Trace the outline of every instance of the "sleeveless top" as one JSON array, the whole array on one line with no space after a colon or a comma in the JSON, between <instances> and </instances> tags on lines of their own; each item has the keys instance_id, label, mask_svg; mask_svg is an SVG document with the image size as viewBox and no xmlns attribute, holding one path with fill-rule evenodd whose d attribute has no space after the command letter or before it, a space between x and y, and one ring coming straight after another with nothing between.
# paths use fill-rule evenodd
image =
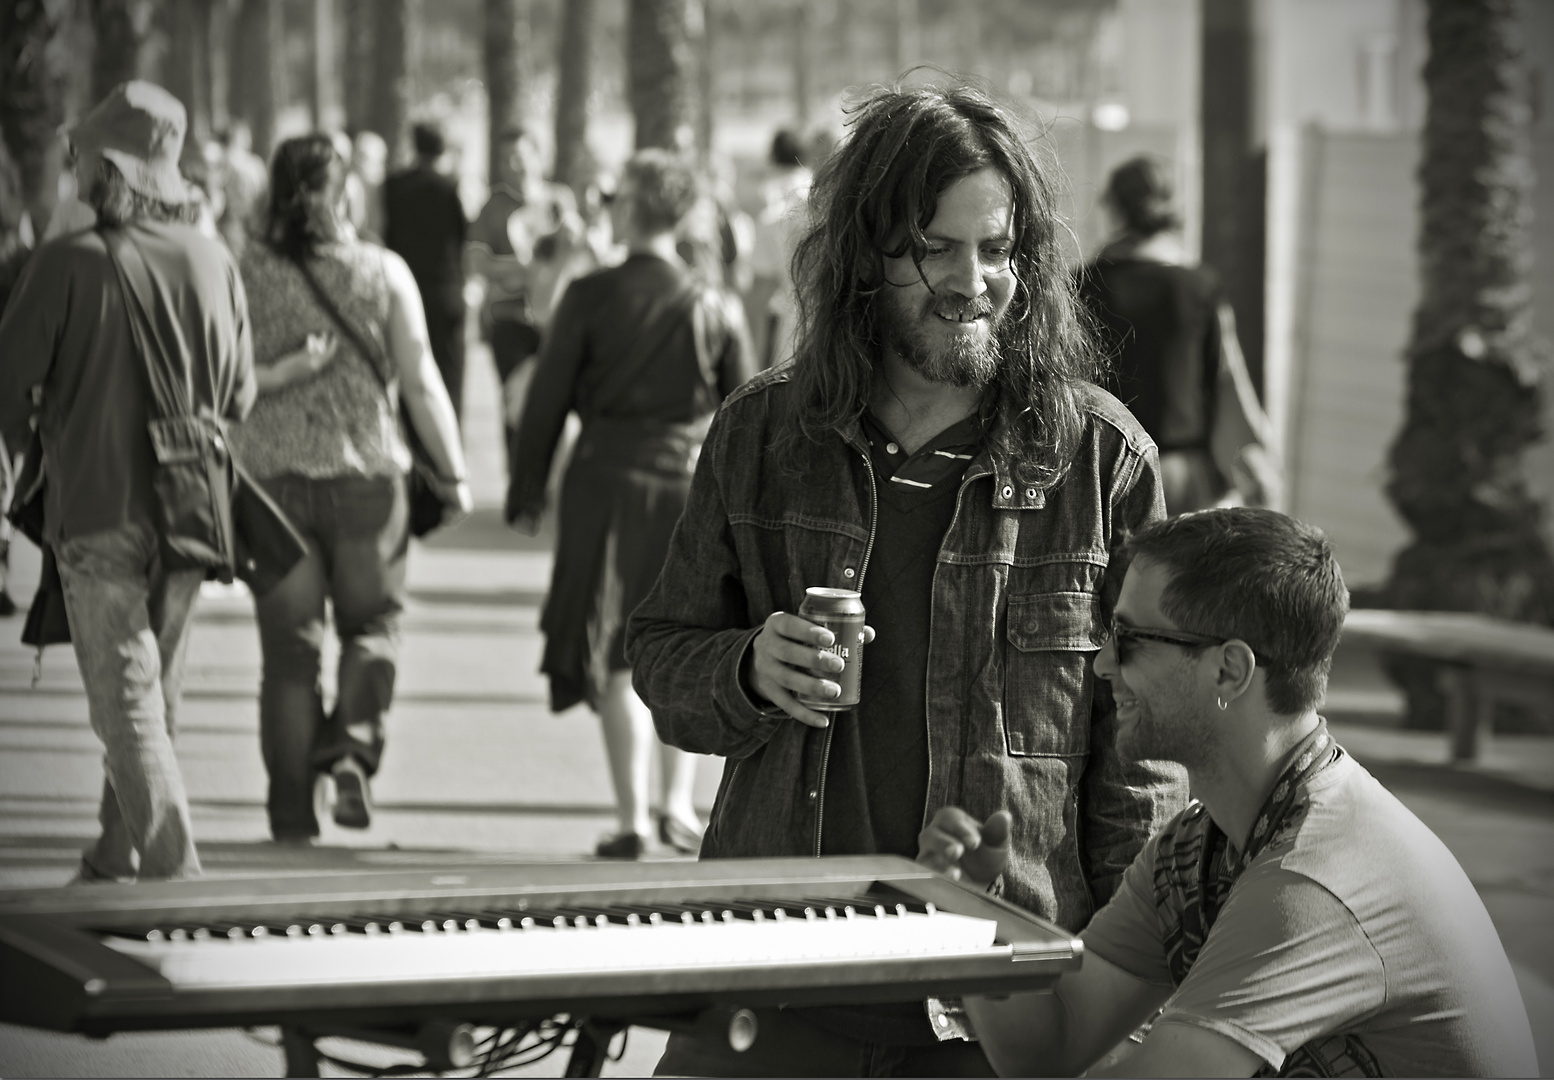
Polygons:
<instances>
[{"instance_id":1,"label":"sleeveless top","mask_svg":"<svg viewBox=\"0 0 1554 1080\"><path fill-rule=\"evenodd\" d=\"M353 240L326 244L309 259L309 268L356 331L376 347L377 357L363 357L320 304L297 266L262 242L249 244L239 265L247 292L255 365L261 369L305 345L308 333L331 332L338 343L335 358L316 375L260 396L245 423L233 427L231 438L238 458L258 479L293 474L319 480L349 476L394 476L408 471L409 458L398 429L397 394L387 394L372 365L378 365L391 388L397 383L386 339L391 302L384 264L385 250L373 244Z\"/></svg>"}]
</instances>

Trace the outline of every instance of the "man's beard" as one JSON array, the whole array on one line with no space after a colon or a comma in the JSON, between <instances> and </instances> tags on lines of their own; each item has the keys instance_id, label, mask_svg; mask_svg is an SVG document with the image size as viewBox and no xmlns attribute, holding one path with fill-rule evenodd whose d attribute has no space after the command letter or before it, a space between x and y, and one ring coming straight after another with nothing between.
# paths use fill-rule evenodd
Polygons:
<instances>
[{"instance_id":1,"label":"man's beard","mask_svg":"<svg viewBox=\"0 0 1554 1080\"><path fill-rule=\"evenodd\" d=\"M1002 313L994 317L993 306L985 297L971 299L946 297L933 300L927 309L916 306L901 290L887 289L882 295L882 327L885 346L896 353L908 366L931 382L958 387L985 387L998 376L1002 352L1000 333L1004 319ZM981 315L987 317L986 334L954 336L943 342L934 341L926 321L935 318L937 310L953 316Z\"/></svg>"},{"instance_id":2,"label":"man's beard","mask_svg":"<svg viewBox=\"0 0 1554 1080\"><path fill-rule=\"evenodd\" d=\"M1169 692L1156 696L1154 705L1142 698L1138 699L1137 714L1132 723L1122 726L1118 736L1118 751L1127 761L1168 760L1190 766L1199 765L1208 759L1215 737L1212 724L1195 712L1189 703L1191 690L1189 681L1185 677Z\"/></svg>"}]
</instances>

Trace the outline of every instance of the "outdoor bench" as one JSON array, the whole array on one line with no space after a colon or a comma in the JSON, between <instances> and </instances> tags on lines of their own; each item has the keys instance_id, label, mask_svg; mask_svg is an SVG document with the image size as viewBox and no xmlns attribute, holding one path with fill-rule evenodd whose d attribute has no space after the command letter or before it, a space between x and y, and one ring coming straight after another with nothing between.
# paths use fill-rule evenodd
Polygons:
<instances>
[{"instance_id":1,"label":"outdoor bench","mask_svg":"<svg viewBox=\"0 0 1554 1080\"><path fill-rule=\"evenodd\" d=\"M1554 629L1480 614L1364 609L1351 611L1345 621L1343 641L1423 658L1436 662L1439 686L1446 699L1447 729L1454 761L1471 761L1475 757L1479 736L1490 733L1497 703L1515 703L1531 710L1550 731L1554 731Z\"/></svg>"}]
</instances>

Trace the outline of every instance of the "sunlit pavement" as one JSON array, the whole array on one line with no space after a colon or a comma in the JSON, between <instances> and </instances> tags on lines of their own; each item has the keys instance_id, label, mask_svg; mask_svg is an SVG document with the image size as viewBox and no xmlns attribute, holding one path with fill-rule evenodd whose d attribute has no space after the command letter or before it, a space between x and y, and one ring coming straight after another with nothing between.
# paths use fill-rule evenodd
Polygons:
<instances>
[{"instance_id":1,"label":"sunlit pavement","mask_svg":"<svg viewBox=\"0 0 1554 1080\"><path fill-rule=\"evenodd\" d=\"M471 349L466 427L479 511L471 520L413 551L401 667L372 828L358 833L337 829L324 815L321 841L313 849L281 849L267 843L256 705L259 653L249 598L239 589L206 589L193 633L178 746L206 871L219 875L373 868L505 857L544 861L582 858L615 822L602 744L594 718L582 709L551 716L538 666L538 609L548 576L550 537L524 538L503 528L498 514L504 478L492 372L484 349ZM1465 770L1446 765L1446 737L1356 721L1388 695L1362 656L1338 665L1332 710L1339 739L1444 838L1476 883L1512 957L1533 1022L1545 1077L1554 1065L1554 737L1492 738L1479 764ZM81 847L93 836L102 765L70 648L48 649L37 688L30 687L34 655L19 644L20 617L0 622L0 887L58 885L73 874ZM118 1035L105 1041L0 1027L0 1076L280 1075L274 1030ZM607 1066L607 1076L649 1073L664 1040L657 1032L632 1031L622 1059ZM17 549L15 595L31 596L37 557L23 541ZM330 1051L379 1065L408 1060L359 1045L332 1044ZM699 803L710 805L719 765L708 760L699 775ZM528 1069L527 1075L561 1075L561 1054Z\"/></svg>"}]
</instances>

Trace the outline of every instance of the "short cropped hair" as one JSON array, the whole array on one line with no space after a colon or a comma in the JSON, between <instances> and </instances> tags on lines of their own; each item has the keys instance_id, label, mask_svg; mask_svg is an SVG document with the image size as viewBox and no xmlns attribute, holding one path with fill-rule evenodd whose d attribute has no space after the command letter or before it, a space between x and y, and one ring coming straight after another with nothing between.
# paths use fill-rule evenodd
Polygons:
<instances>
[{"instance_id":1,"label":"short cropped hair","mask_svg":"<svg viewBox=\"0 0 1554 1080\"><path fill-rule=\"evenodd\" d=\"M1173 208L1174 196L1172 184L1159 160L1147 155L1140 155L1119 165L1111 174L1105 194L1106 199L1117 213L1128 232L1146 238L1166 230L1178 227L1182 223Z\"/></svg>"},{"instance_id":2,"label":"short cropped hair","mask_svg":"<svg viewBox=\"0 0 1554 1080\"><path fill-rule=\"evenodd\" d=\"M1236 507L1207 510L1168 519L1143 529L1128 539L1127 554L1132 559L1146 558L1166 568L1171 578L1161 597L1161 610L1181 629L1200 634L1238 638L1250 645L1267 672L1266 689L1270 709L1279 714L1300 714L1318 705L1325 694L1330 666L1349 605L1349 595L1328 539L1320 529L1265 508Z\"/></svg>"},{"instance_id":3,"label":"short cropped hair","mask_svg":"<svg viewBox=\"0 0 1554 1080\"><path fill-rule=\"evenodd\" d=\"M630 182L632 200L630 210L633 222L645 232L660 232L675 229L694 206L700 194L698 179L694 165L685 155L660 148L647 148L634 153L624 166L624 175Z\"/></svg>"},{"instance_id":4,"label":"short cropped hair","mask_svg":"<svg viewBox=\"0 0 1554 1080\"><path fill-rule=\"evenodd\" d=\"M95 210L99 226L120 227L137 220L192 224L199 219L200 205L193 197L182 203L171 203L140 193L132 188L120 169L108 157L99 157L97 173L92 179L85 201Z\"/></svg>"},{"instance_id":5,"label":"short cropped hair","mask_svg":"<svg viewBox=\"0 0 1554 1080\"><path fill-rule=\"evenodd\" d=\"M442 130L438 125L428 122L416 123L412 128L412 140L415 151L420 157L433 158L439 157L446 151L446 139Z\"/></svg>"},{"instance_id":6,"label":"short cropped hair","mask_svg":"<svg viewBox=\"0 0 1554 1080\"><path fill-rule=\"evenodd\" d=\"M797 167L803 164L803 149L798 134L791 129L781 128L775 134L771 144L769 156L771 163L778 166Z\"/></svg>"}]
</instances>

